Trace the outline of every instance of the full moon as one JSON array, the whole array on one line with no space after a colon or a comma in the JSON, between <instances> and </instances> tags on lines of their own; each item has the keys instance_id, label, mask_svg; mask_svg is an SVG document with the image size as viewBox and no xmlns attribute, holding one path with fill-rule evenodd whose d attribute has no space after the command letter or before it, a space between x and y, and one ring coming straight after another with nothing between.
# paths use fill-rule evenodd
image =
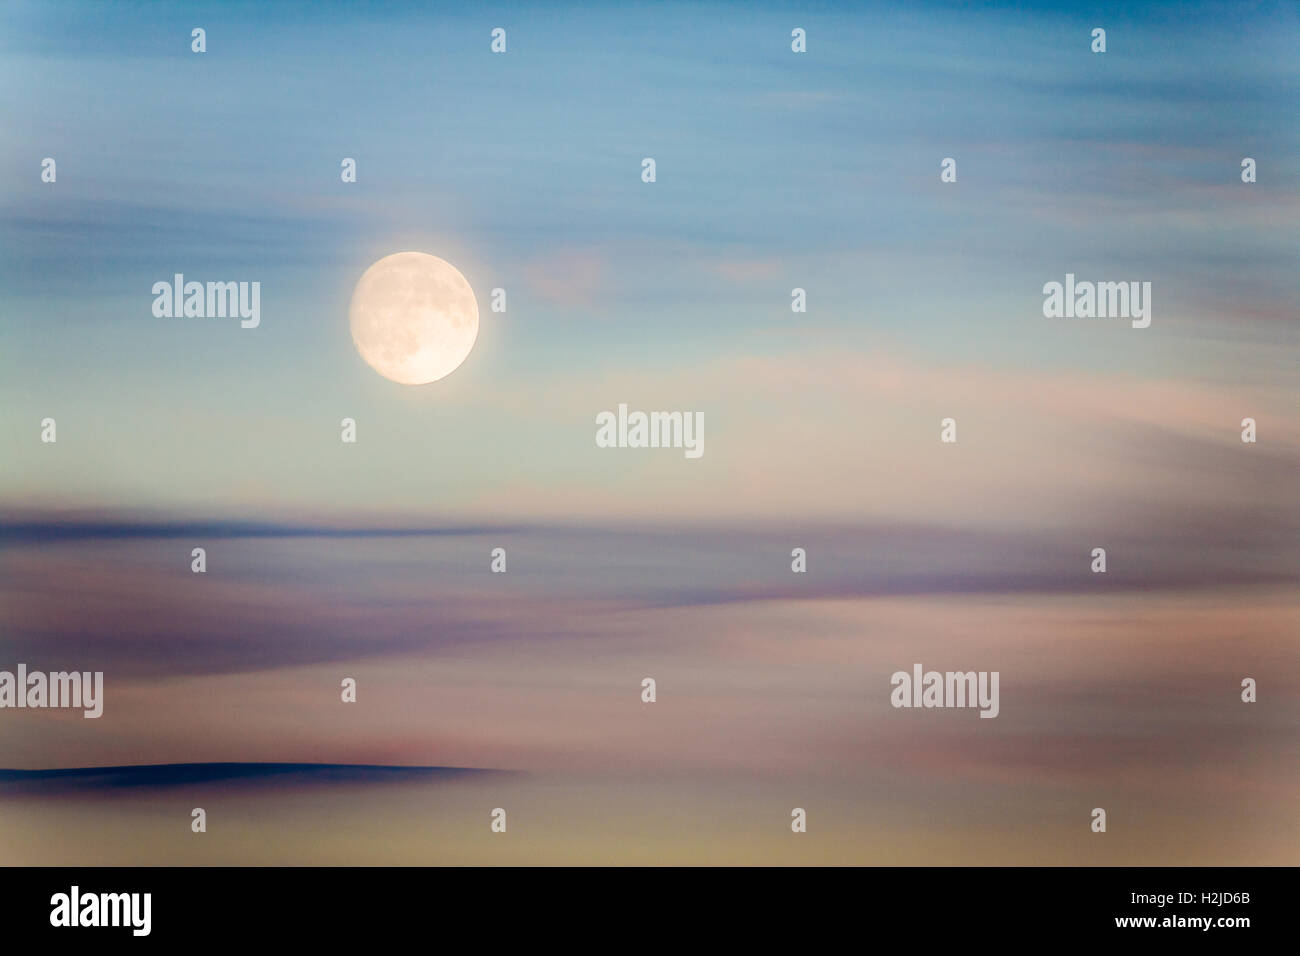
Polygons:
<instances>
[{"instance_id":1,"label":"full moon","mask_svg":"<svg viewBox=\"0 0 1300 956\"><path fill-rule=\"evenodd\" d=\"M370 266L357 282L350 303L349 316L352 338L361 356L375 371L395 382L406 385L427 384L447 376L463 363L476 341L479 323L477 302L473 290L459 270L439 257L417 252L401 252L384 257Z\"/></svg>"}]
</instances>

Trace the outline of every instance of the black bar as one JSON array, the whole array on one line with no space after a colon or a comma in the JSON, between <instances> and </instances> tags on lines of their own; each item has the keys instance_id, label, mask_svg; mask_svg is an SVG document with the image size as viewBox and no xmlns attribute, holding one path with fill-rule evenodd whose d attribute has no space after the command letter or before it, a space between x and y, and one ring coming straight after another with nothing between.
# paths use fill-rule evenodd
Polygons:
<instances>
[{"instance_id":1,"label":"black bar","mask_svg":"<svg viewBox=\"0 0 1300 956\"><path fill-rule=\"evenodd\" d=\"M1126 938L1139 945L1204 942L1227 946L1284 930L1296 875L1293 868L902 868L660 869L240 868L0 868L6 940L105 942L115 939L133 944L241 941L336 944L344 940L398 945L415 933L446 947L465 934L485 945L516 934L535 945L560 938L605 940L610 948L676 949L700 930L738 940L810 939L843 931L864 942L902 933L915 938L921 952L942 940L986 946L996 942ZM137 937L125 909L119 927L51 926L57 893L68 896L75 885L84 907L87 894L149 893L149 933ZM1153 925L1119 925L1119 921L1149 919ZM1209 929L1189 922L1210 919Z\"/></svg>"}]
</instances>

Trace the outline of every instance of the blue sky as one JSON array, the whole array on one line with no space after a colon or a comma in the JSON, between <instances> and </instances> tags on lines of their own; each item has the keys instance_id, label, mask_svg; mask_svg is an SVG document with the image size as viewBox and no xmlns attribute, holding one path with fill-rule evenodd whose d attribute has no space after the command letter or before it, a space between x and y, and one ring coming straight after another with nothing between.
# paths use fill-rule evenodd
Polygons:
<instances>
[{"instance_id":1,"label":"blue sky","mask_svg":"<svg viewBox=\"0 0 1300 956\"><path fill-rule=\"evenodd\" d=\"M1297 225L1297 10L1288 4L1095 7L1081 13L1044 5L809 5L541 5L524 10L407 5L13 6L3 11L0 173L11 186L0 199L0 421L18 467L4 497L187 509L189 498L230 511L268 502L223 444L264 463L290 457L264 483L282 488L304 456L329 469L335 449L285 445L350 413L365 423L374 460L410 466L409 444L424 437L459 464L431 475L452 511L472 508L472 491L509 469L537 482L567 477L596 411L641 398L637 383L665 380L669 408L771 390L763 381L723 380L714 363L779 360L800 371L835 356L895 356L938 368L1109 376L1220 387L1294 386ZM376 378L353 353L345 307L353 282L374 259L407 248L452 260L474 285L486 320L473 356L451 379L412 395ZM1041 319L1041 285L1066 274L1154 282L1156 319L1147 335L1103 323L1068 328ZM191 278L260 280L263 327L250 333L218 321L154 320L149 287L179 271ZM49 413L61 419L69 461L49 472L32 424ZM555 400L554 414L523 423L507 409L547 402L584 381L608 400ZM208 453L188 498L163 462ZM1238 164L1246 154L1259 160L1260 182L1241 185ZM506 316L485 311L493 286L509 290ZM958 184L939 184L939 159L958 158ZM509 53L488 52L491 27L508 29ZM808 315L788 312L792 287L808 289ZM359 183L339 183L341 157L358 159ZM191 27L207 29L208 53L189 53ZM641 157L657 158L658 183L639 182ZM789 30L808 30L809 53L790 53ZM1089 30L1108 29L1108 53L1089 52ZM58 183L39 182L39 160L57 158ZM376 420L388 423L392 447L377 447ZM422 510L414 476L402 507ZM334 492L322 487L315 506L328 511Z\"/></svg>"}]
</instances>

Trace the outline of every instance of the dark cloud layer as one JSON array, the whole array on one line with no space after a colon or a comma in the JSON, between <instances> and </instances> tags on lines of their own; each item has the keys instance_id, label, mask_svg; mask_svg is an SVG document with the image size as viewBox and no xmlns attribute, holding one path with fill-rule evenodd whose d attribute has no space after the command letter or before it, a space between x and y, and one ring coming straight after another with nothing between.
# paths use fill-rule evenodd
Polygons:
<instances>
[{"instance_id":1,"label":"dark cloud layer","mask_svg":"<svg viewBox=\"0 0 1300 956\"><path fill-rule=\"evenodd\" d=\"M385 655L437 654L484 641L536 643L585 636L608 648L618 637L604 632L609 616L628 611L777 601L904 596L1056 594L1090 597L1154 590L1189 591L1295 582L1300 575L1300 544L1284 528L1193 513L1169 513L1085 535L1075 532L1007 533L894 524L862 527L657 529L533 527L529 528L359 529L227 523L31 521L1 525L0 646L4 661L42 662L42 666L162 675L238 672ZM498 546L508 549L508 574L489 572L489 553ZM207 547L208 572L190 572L191 546ZM808 552L808 573L791 573L791 550L799 546ZM1091 573L1091 550L1107 548L1108 573Z\"/></svg>"},{"instance_id":2,"label":"dark cloud layer","mask_svg":"<svg viewBox=\"0 0 1300 956\"><path fill-rule=\"evenodd\" d=\"M224 788L270 785L283 791L305 787L356 784L371 785L486 775L501 772L471 768L293 763L231 763L138 765L34 770L0 769L0 792L11 794L53 794L125 789L149 790L198 785L218 785Z\"/></svg>"}]
</instances>

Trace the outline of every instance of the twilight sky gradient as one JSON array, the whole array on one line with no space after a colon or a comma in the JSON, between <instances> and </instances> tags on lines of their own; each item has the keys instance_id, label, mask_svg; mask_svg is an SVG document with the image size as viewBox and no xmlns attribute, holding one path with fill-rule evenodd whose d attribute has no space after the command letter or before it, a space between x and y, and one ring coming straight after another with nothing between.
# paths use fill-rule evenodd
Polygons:
<instances>
[{"instance_id":1,"label":"twilight sky gradient","mask_svg":"<svg viewBox=\"0 0 1300 956\"><path fill-rule=\"evenodd\" d=\"M1081 494L1117 507L1169 500L1157 480L1182 475L1253 414L1264 436L1247 476L1263 485L1294 456L1300 188L1294 5L1180 5L1145 12L971 9L816 7L796 17L812 37L809 55L789 53L790 12L761 5L439 11L418 5L184 8L16 5L4 8L0 216L0 350L6 503L166 508L185 515L274 517L354 514L597 517L913 516L956 522L1058 514ZM347 332L346 303L355 279L379 256L412 247L455 262L478 292L485 323L472 359L447 382L410 392L378 379L355 354ZM619 403L705 411L708 447L702 461L595 449L593 415ZM1043 319L1041 286L1066 274L1153 282L1154 326ZM263 326L152 317L150 285L179 271L192 278L262 281ZM946 414L962 422L961 448L941 450L932 435ZM1110 28L1109 53L1094 56L1081 40L1096 20ZM487 53L487 21L512 30L508 55ZM61 422L57 450L30 440L46 414ZM357 418L361 445L341 447L337 421ZM959 183L940 189L939 159L958 158ZM188 29L203 23L210 52L190 54ZM340 157L358 159L359 183L339 183ZM808 289L808 315L789 313L791 287ZM487 292L507 288L509 313L489 313ZM59 161L59 183L39 183L40 158ZM1256 157L1261 181L1243 186L1238 162ZM659 182L640 183L640 158L657 158ZM967 488L984 506L954 499L949 483Z\"/></svg>"},{"instance_id":2,"label":"twilight sky gradient","mask_svg":"<svg viewBox=\"0 0 1300 956\"><path fill-rule=\"evenodd\" d=\"M0 16L0 667L104 669L106 717L18 711L0 714L0 768L218 761L408 764L521 771L436 783L205 789L123 796L5 794L0 851L26 862L407 862L1296 863L1300 604L1300 322L1300 12L1294 4L1028 5L528 5L6 4ZM353 283L376 258L410 248L452 261L478 293L481 324L475 351L449 379L411 390L379 378L353 350L346 313ZM1002 715L892 710L887 677L917 660L932 668L1002 670ZM617 405L705 412L705 455L596 448L594 418ZM1065 276L1153 283L1153 321L1044 319L1041 287ZM261 321L154 318L150 287L179 271L191 280L261 281ZM201 800L224 808L221 841L176 843ZM488 809L517 807L518 842L483 846ZM71 815L106 834L94 847L59 842ZM1113 807L1108 844L1088 839L1088 810ZM786 842L791 806L810 807L808 843ZM337 702L342 675L359 678L358 705ZM1244 675L1262 680L1257 706L1237 700ZM209 573L189 573L189 548L208 547ZM487 573L494 546L509 548L509 574ZM809 574L789 573L791 547L809 549ZM1087 572L1095 546L1109 549L1108 575ZM638 701L647 673L660 680L660 703ZM809 54L790 54L791 27L808 30ZM493 26L508 29L509 53L488 52ZM1108 29L1108 53L1089 53L1091 27ZM339 442L342 417L358 420L358 445ZM207 29L207 54L189 53L191 27ZM359 182L339 182L341 158L356 157ZM958 419L958 445L938 442L946 416ZM794 286L808 290L808 314L790 314ZM1243 156L1258 160L1259 182L1240 183ZM39 442L44 417L58 419L58 444ZM945 156L958 159L958 183L938 181ZM1258 420L1259 444L1239 441L1245 416ZM489 311L494 286L508 289L509 312ZM58 160L58 183L39 182L44 156ZM643 156L657 159L657 183L639 181Z\"/></svg>"}]
</instances>

